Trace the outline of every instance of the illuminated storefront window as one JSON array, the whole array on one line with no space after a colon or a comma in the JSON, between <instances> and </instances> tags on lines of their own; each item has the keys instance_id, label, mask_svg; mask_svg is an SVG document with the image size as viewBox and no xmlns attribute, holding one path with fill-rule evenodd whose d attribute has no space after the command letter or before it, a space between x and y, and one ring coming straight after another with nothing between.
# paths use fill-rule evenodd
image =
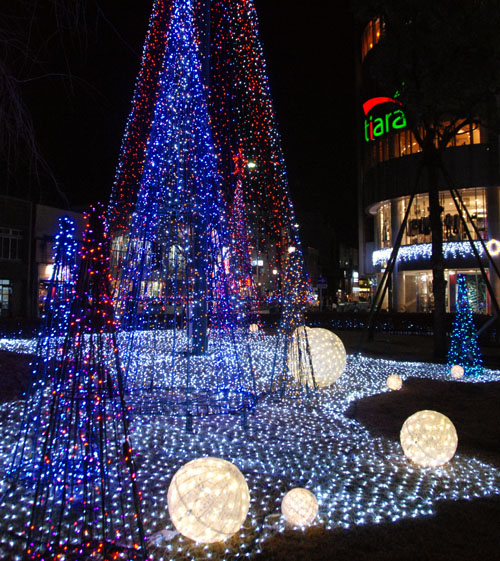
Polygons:
<instances>
[{"instance_id":1,"label":"illuminated storefront window","mask_svg":"<svg viewBox=\"0 0 500 561\"><path fill-rule=\"evenodd\" d=\"M363 31L362 40L362 47L361 51L362 59L363 60L368 52L378 43L382 35L383 29L383 23L380 17L370 21Z\"/></svg>"},{"instance_id":2,"label":"illuminated storefront window","mask_svg":"<svg viewBox=\"0 0 500 561\"><path fill-rule=\"evenodd\" d=\"M469 270L445 270L446 289L445 293L446 301L446 308L447 312L452 313L456 311L456 282L457 274L464 275L466 280L471 308L473 313L482 314L490 313L489 312L486 284L479 271ZM427 270L423 271L416 271L401 273L404 284L405 302L404 311L408 312L425 313L431 312L433 308L432 277L432 270Z\"/></svg>"},{"instance_id":3,"label":"illuminated storefront window","mask_svg":"<svg viewBox=\"0 0 500 561\"><path fill-rule=\"evenodd\" d=\"M12 291L11 280L0 279L0 317L4 317L8 316L10 307L10 302Z\"/></svg>"},{"instance_id":4,"label":"illuminated storefront window","mask_svg":"<svg viewBox=\"0 0 500 561\"><path fill-rule=\"evenodd\" d=\"M382 248L391 247L392 243L391 228L391 202L385 202L380 205L377 211L375 224L376 230L375 234L378 248Z\"/></svg>"},{"instance_id":5,"label":"illuminated storefront window","mask_svg":"<svg viewBox=\"0 0 500 561\"><path fill-rule=\"evenodd\" d=\"M402 245L409 245L431 242L431 235L430 220L427 194L421 194L416 196L411 209L406 229L403 238ZM468 240L466 232L450 193L446 192L440 192L440 204L444 209L442 217L443 227L443 241L447 242ZM487 239L486 194L484 187L458 190L482 239ZM402 223L410 197L403 197L401 205L397 205L400 213L400 221ZM474 239L478 239L470 222L466 216L467 225Z\"/></svg>"}]
</instances>

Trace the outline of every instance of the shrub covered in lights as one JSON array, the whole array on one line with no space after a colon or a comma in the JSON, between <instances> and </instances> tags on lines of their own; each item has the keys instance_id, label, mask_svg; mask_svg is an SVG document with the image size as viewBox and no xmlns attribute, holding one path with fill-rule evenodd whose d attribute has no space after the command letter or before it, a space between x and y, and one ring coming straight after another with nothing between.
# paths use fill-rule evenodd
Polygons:
<instances>
[{"instance_id":1,"label":"shrub covered in lights","mask_svg":"<svg viewBox=\"0 0 500 561\"><path fill-rule=\"evenodd\" d=\"M294 526L308 526L312 524L316 518L318 511L318 503L313 493L306 489L302 488L294 488L286 493L282 501L281 506L282 513L288 523Z\"/></svg>"},{"instance_id":2,"label":"shrub covered in lights","mask_svg":"<svg viewBox=\"0 0 500 561\"><path fill-rule=\"evenodd\" d=\"M248 486L243 475L236 466L225 460L218 458L206 457L190 461L176 472L168 489L168 507L171 520L178 531L185 536L197 542L206 543L212 543L226 540L238 531L247 517L250 501Z\"/></svg>"},{"instance_id":3,"label":"shrub covered in lights","mask_svg":"<svg viewBox=\"0 0 500 561\"><path fill-rule=\"evenodd\" d=\"M450 367L459 366L463 367L465 376L478 376L482 374L483 370L481 353L479 348L477 334L468 297L467 285L464 275L457 275L457 282L456 313L453 325L450 348L448 354L448 363Z\"/></svg>"},{"instance_id":4,"label":"shrub covered in lights","mask_svg":"<svg viewBox=\"0 0 500 561\"><path fill-rule=\"evenodd\" d=\"M458 439L455 427L449 418L439 412L428 410L422 410L410 416L404 423L401 429L400 436L401 445L406 456L414 462L424 467L438 467L448 462L454 456L458 443Z\"/></svg>"}]
</instances>

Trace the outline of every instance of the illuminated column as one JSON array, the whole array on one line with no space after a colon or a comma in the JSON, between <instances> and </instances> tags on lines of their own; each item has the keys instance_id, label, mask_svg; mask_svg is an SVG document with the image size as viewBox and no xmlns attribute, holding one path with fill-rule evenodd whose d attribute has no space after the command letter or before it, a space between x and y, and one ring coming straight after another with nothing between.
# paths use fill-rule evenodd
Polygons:
<instances>
[{"instance_id":1,"label":"illuminated column","mask_svg":"<svg viewBox=\"0 0 500 561\"><path fill-rule=\"evenodd\" d=\"M399 273L398 266L398 261L396 261L392 275L392 300L391 304L393 312L399 312L403 310L405 305L405 300L403 276ZM401 202L393 199L391 202L391 241L393 248L394 246L402 223L401 216Z\"/></svg>"},{"instance_id":2,"label":"illuminated column","mask_svg":"<svg viewBox=\"0 0 500 561\"><path fill-rule=\"evenodd\" d=\"M494 186L486 189L487 222L488 226L488 234L489 240L493 239L500 240L500 203L499 199L500 195L500 187ZM497 301L500 300L500 281L494 269L490 265L489 272L490 281L497 299ZM494 258L498 269L500 269L500 254L497 254Z\"/></svg>"}]
</instances>

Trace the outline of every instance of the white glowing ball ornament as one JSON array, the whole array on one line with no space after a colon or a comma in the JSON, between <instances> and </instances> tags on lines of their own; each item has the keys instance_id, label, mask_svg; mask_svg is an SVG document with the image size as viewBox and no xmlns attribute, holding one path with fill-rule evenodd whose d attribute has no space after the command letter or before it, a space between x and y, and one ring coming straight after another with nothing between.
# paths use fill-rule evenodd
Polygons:
<instances>
[{"instance_id":1,"label":"white glowing ball ornament","mask_svg":"<svg viewBox=\"0 0 500 561\"><path fill-rule=\"evenodd\" d=\"M176 529L183 535L197 542L206 543L212 543L226 540L239 531L248 513L250 499L248 487L244 477L237 467L223 459L211 457L205 457L188 462L176 472L168 489L168 508L171 519Z\"/></svg>"},{"instance_id":2,"label":"white glowing ball ornament","mask_svg":"<svg viewBox=\"0 0 500 561\"><path fill-rule=\"evenodd\" d=\"M318 511L318 505L315 495L308 490L303 488L295 488L286 493L282 501L281 508L282 513L288 523L295 526L309 526L316 518Z\"/></svg>"},{"instance_id":3,"label":"white glowing ball ornament","mask_svg":"<svg viewBox=\"0 0 500 561\"><path fill-rule=\"evenodd\" d=\"M388 377L386 382L389 389L392 390L396 391L401 389L403 384L403 382L400 376L396 374L393 374Z\"/></svg>"},{"instance_id":4,"label":"white glowing ball ornament","mask_svg":"<svg viewBox=\"0 0 500 561\"><path fill-rule=\"evenodd\" d=\"M340 376L344 370L346 363L346 351L341 339L335 334L327 329L319 328L300 327L295 330L291 345L290 364L293 375L301 382L313 387L313 382L306 356L309 348L310 361L316 386L320 388L326 388L332 385Z\"/></svg>"},{"instance_id":5,"label":"white glowing ball ornament","mask_svg":"<svg viewBox=\"0 0 500 561\"><path fill-rule=\"evenodd\" d=\"M404 422L400 434L400 440L404 453L409 459L423 467L438 467L448 462L454 455L457 449L458 439L455 427L449 418L439 412L428 410L422 410L412 415Z\"/></svg>"},{"instance_id":6,"label":"white glowing ball ornament","mask_svg":"<svg viewBox=\"0 0 500 561\"><path fill-rule=\"evenodd\" d=\"M259 327L258 324L252 323L249 327L249 331L252 333L257 333L259 331Z\"/></svg>"},{"instance_id":7,"label":"white glowing ball ornament","mask_svg":"<svg viewBox=\"0 0 500 561\"><path fill-rule=\"evenodd\" d=\"M458 379L462 378L464 375L464 369L462 366L458 365L454 365L453 367L452 365L450 372L453 378Z\"/></svg>"}]
</instances>

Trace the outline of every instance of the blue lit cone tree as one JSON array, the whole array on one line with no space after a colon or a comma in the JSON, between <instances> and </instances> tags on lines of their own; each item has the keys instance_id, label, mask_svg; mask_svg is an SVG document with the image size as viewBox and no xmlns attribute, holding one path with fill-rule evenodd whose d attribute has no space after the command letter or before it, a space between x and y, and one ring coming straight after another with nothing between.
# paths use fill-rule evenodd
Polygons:
<instances>
[{"instance_id":1,"label":"blue lit cone tree","mask_svg":"<svg viewBox=\"0 0 500 561\"><path fill-rule=\"evenodd\" d=\"M139 500L128 430L127 412L125 408L121 366L119 362L112 303L109 292L109 261L103 223L103 209L93 209L88 215L75 293L63 339L61 351L47 369L46 389L40 396L42 403L37 455L33 471L33 498L27 528L27 557L35 559L143 559L145 554Z\"/></svg>"},{"instance_id":2,"label":"blue lit cone tree","mask_svg":"<svg viewBox=\"0 0 500 561\"><path fill-rule=\"evenodd\" d=\"M122 326L129 331L124 346L127 386L136 412L173 414L191 418L196 415L242 413L253 407L256 397L255 379L248 344L248 330L238 328L238 311L242 309L231 289L234 277L231 267L231 244L225 223L226 210L217 173L217 161L213 147L197 49L192 2L184 0L173 2L171 20L156 104L137 201L127 236L128 245L117 292L117 307Z\"/></svg>"},{"instance_id":3,"label":"blue lit cone tree","mask_svg":"<svg viewBox=\"0 0 500 561\"><path fill-rule=\"evenodd\" d=\"M468 296L466 281L464 275L457 275L457 282L456 315L454 321L450 347L448 355L448 366L459 365L463 367L465 375L471 377L480 375L483 372L482 359L478 344L478 340Z\"/></svg>"},{"instance_id":4,"label":"blue lit cone tree","mask_svg":"<svg viewBox=\"0 0 500 561\"><path fill-rule=\"evenodd\" d=\"M32 374L25 404L25 408L19 437L17 441L11 469L11 476L15 478L19 476L28 478L31 474L32 462L36 455L40 433L40 425L41 407L44 400L43 393L47 383L50 372L57 360L61 358L63 335L67 326L71 307L75 294L76 257L78 244L75 239L75 222L66 215L59 219L59 226L53 249L53 267L44 302L44 309L41 328L38 336L36 353L32 365Z\"/></svg>"}]
</instances>

